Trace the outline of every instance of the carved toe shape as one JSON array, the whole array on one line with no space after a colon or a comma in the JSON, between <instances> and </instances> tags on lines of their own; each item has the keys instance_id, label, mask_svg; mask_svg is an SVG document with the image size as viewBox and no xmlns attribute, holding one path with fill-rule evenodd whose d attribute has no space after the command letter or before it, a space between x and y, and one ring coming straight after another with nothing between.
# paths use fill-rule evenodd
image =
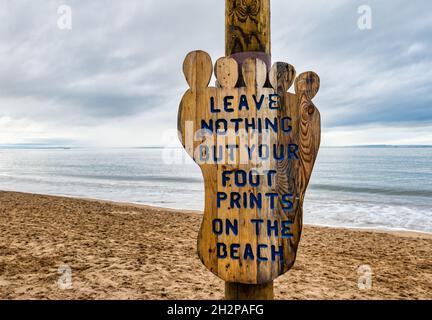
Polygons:
<instances>
[{"instance_id":1,"label":"carved toe shape","mask_svg":"<svg viewBox=\"0 0 432 320\"><path fill-rule=\"evenodd\" d=\"M237 83L238 79L238 66L236 61L232 58L227 57L223 57L218 59L215 65L215 74L218 82L222 87L229 88L234 88Z\"/></svg>"},{"instance_id":2,"label":"carved toe shape","mask_svg":"<svg viewBox=\"0 0 432 320\"><path fill-rule=\"evenodd\" d=\"M285 92L289 90L293 83L296 75L295 67L287 63L281 62L276 62L272 67L269 74L269 79L272 86L275 90Z\"/></svg>"},{"instance_id":3,"label":"carved toe shape","mask_svg":"<svg viewBox=\"0 0 432 320\"><path fill-rule=\"evenodd\" d=\"M244 81L247 87L256 87L260 88L264 87L264 85L267 79L267 67L264 61L256 58L251 58L246 60L242 66L242 72Z\"/></svg>"},{"instance_id":4,"label":"carved toe shape","mask_svg":"<svg viewBox=\"0 0 432 320\"><path fill-rule=\"evenodd\" d=\"M318 75L315 73L310 71L300 74L296 80L295 86L295 90L297 94L306 94L307 98L311 100L312 100L318 92L319 91L320 83L320 79Z\"/></svg>"},{"instance_id":5,"label":"carved toe shape","mask_svg":"<svg viewBox=\"0 0 432 320\"><path fill-rule=\"evenodd\" d=\"M186 56L183 66L183 70L186 80L189 85L190 89L200 88L204 88L208 86L210 82L212 74L213 69L212 62L211 58L209 54L203 51L193 51Z\"/></svg>"}]
</instances>

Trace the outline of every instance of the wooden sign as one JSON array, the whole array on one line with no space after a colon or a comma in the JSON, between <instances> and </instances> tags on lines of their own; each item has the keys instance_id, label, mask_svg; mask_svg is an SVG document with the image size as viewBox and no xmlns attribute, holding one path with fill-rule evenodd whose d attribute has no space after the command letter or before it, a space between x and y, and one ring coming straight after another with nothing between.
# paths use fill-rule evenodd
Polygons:
<instances>
[{"instance_id":1,"label":"wooden sign","mask_svg":"<svg viewBox=\"0 0 432 320\"><path fill-rule=\"evenodd\" d=\"M183 70L190 88L184 95L180 105L178 117L178 129L181 142L188 153L201 168L205 185L205 207L203 220L198 238L198 255L208 269L225 281L246 284L264 284L270 282L290 269L294 264L302 230L303 202L320 143L320 113L311 101L318 91L320 82L319 77L313 72L302 73L295 80L295 68L287 63L275 63L269 71L264 62L256 58L247 59L239 70L237 62L229 57L220 58L213 67L210 56L202 51L196 51L188 54L184 62ZM218 84L213 87L209 86L214 69ZM237 82L241 74L245 86L238 87ZM295 82L295 93L287 92Z\"/></svg>"}]
</instances>

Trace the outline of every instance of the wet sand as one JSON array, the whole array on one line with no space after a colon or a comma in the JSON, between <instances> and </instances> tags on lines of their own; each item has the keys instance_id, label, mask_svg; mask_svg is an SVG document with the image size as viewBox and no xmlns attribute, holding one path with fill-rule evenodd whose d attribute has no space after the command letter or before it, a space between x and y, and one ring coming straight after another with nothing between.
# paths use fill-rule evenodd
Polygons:
<instances>
[{"instance_id":1,"label":"wet sand","mask_svg":"<svg viewBox=\"0 0 432 320\"><path fill-rule=\"evenodd\" d=\"M7 192L0 192L0 299L223 299L224 282L205 269L196 255L196 239L202 216L198 213L100 201ZM292 270L275 281L275 299L432 299L432 235L409 232L384 232L305 226L296 264ZM373 270L372 289L360 290L358 286L358 267L366 264ZM64 266L70 268L72 275L72 288L60 288L58 281L65 278L58 270Z\"/></svg>"}]
</instances>

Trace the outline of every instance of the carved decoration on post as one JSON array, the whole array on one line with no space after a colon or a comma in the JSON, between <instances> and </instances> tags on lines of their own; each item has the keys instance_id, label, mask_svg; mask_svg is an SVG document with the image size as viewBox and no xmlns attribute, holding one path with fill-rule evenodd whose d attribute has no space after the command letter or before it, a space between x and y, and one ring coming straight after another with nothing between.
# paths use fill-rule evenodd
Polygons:
<instances>
[{"instance_id":1,"label":"carved decoration on post","mask_svg":"<svg viewBox=\"0 0 432 320\"><path fill-rule=\"evenodd\" d=\"M226 25L229 26L226 30L226 56L243 52L262 52L268 55L271 55L270 38L270 5L269 1L255 0L233 0L227 2L226 9Z\"/></svg>"}]
</instances>

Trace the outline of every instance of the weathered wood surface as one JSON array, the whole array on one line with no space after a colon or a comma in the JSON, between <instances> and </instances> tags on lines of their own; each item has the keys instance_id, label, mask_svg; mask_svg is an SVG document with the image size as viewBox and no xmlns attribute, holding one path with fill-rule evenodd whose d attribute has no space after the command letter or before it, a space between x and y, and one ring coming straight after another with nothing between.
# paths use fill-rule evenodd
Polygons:
<instances>
[{"instance_id":1,"label":"weathered wood surface","mask_svg":"<svg viewBox=\"0 0 432 320\"><path fill-rule=\"evenodd\" d=\"M270 0L226 0L226 36L226 57L237 53L250 52L261 52L271 56L270 25Z\"/></svg>"},{"instance_id":2,"label":"weathered wood surface","mask_svg":"<svg viewBox=\"0 0 432 320\"><path fill-rule=\"evenodd\" d=\"M189 53L184 62L184 73L190 88L185 94L180 105L178 117L178 126L180 141L190 156L200 165L205 182L205 207L203 220L198 238L198 255L208 269L227 282L246 284L267 284L290 269L294 263L302 229L303 203L306 191L320 144L320 113L311 101L319 89L319 78L314 72L307 72L300 75L295 79L295 68L285 63L275 63L269 73L264 62L255 58L248 59L243 65L241 70L246 86L242 87L234 87L239 76L237 62L231 58L222 58L217 61L214 69L220 87L208 87L213 68L210 56L201 50ZM261 120L290 117L292 130L288 136L280 131L266 134L242 135L233 131L225 135L212 133L205 136L198 134L201 128L201 121L236 118ZM209 155L200 153L200 145L214 145L217 151L220 146L226 151L227 143L240 146L246 142L250 145L263 143L265 137L266 142L287 148L291 143L298 146L298 159L293 159L271 160L260 164L256 152L252 161L243 162L242 148L235 149L235 157L234 161L224 152L224 159L216 161L201 161ZM272 210L269 198L263 198L262 209L246 207L231 207L228 202L223 202L218 209L216 200L218 192L261 193L293 194L293 210L287 213L279 199ZM257 244L283 248L283 257L274 260L260 261L256 259L247 259L240 249L240 259L218 259L216 249L217 242L229 245L239 243L243 249L245 244L250 244L255 251ZM237 186L232 178L225 187L220 176L224 170L243 170L247 172L265 169L277 171L275 182L272 186L262 183L257 186ZM258 219L274 221L290 221L292 237L288 238L262 233L257 235L254 229L249 226L251 219ZM275 109L263 107L258 110L253 102L249 104L249 110L236 108L243 95L250 101L262 95L266 98L262 105L267 107L270 94L278 94L279 98ZM239 221L239 235L225 233L218 235L213 232L212 224L214 219ZM214 98L214 105L220 107L224 105L224 98L230 96L234 112L226 113L210 113L210 101ZM295 82L295 93L289 93L288 89ZM272 87L263 87L269 78ZM244 130L244 122L239 127ZM260 177L264 179L263 170Z\"/></svg>"},{"instance_id":3,"label":"weathered wood surface","mask_svg":"<svg viewBox=\"0 0 432 320\"><path fill-rule=\"evenodd\" d=\"M225 299L228 300L274 300L274 293L273 282L262 284L252 285L237 283L225 282Z\"/></svg>"}]
</instances>

